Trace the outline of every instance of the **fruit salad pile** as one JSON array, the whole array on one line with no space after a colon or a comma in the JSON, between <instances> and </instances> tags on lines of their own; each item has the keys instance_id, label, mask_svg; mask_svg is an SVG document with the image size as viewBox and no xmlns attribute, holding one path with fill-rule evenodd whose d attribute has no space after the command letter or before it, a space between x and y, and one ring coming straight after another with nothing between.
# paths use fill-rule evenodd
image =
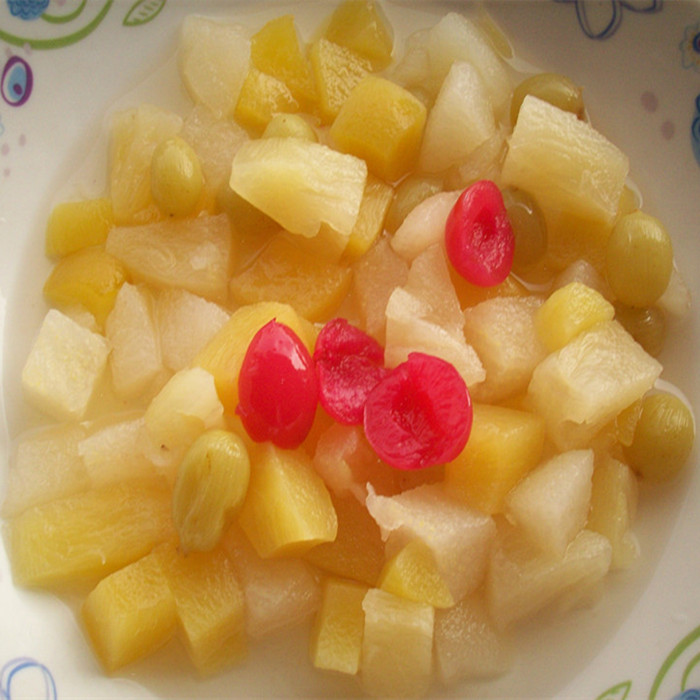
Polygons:
<instances>
[{"instance_id":1,"label":"fruit salad pile","mask_svg":"<svg viewBox=\"0 0 700 700\"><path fill-rule=\"evenodd\" d=\"M694 417L678 393L659 389L667 319L686 315L690 304L664 224L643 210L628 183L628 157L593 126L578 85L555 73L520 74L507 62L507 43L487 15L449 13L399 47L380 5L369 0L343 0L306 41L289 14L257 27L193 15L181 27L177 67L192 106L182 115L148 103L112 114L104 197L57 203L46 225L46 252L55 263L43 289L49 307L21 373L26 398L47 420L17 438L3 505L6 544L17 586L85 592L78 617L104 671L114 673L179 639L200 674L222 673L242 662L256 640L309 623L309 663L322 673L353 675L371 696L402 696L507 671L513 659L512 631L542 610L590 604L609 572L632 566L640 551L633 530L638 481L671 479L685 464L694 443Z\"/></svg>"}]
</instances>

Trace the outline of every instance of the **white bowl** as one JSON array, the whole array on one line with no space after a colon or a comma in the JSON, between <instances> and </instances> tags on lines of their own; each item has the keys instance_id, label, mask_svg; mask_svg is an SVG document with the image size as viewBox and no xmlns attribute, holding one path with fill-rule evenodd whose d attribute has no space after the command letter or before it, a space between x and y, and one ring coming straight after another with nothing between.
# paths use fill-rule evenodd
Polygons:
<instances>
[{"instance_id":1,"label":"white bowl","mask_svg":"<svg viewBox=\"0 0 700 700\"><path fill-rule=\"evenodd\" d=\"M180 110L187 102L177 83L173 59L179 23L190 12L235 17L254 28L275 14L294 12L302 32L310 32L329 7L322 3L186 0L128 2L57 0L0 0L0 71L4 71L0 105L0 302L3 418L0 460L5 463L9 442L33 416L23 404L18 377L32 339L46 308L40 291L50 265L43 255L43 229L51 205L79 187L84 196L99 191L103 181L105 117L111 109L148 100ZM631 177L644 195L644 209L662 218L673 236L678 267L696 300L699 296L700 235L700 2L651 0L586 2L582 0L494 1L487 6L509 36L519 59L569 75L582 86L593 124L631 157ZM476 697L668 698L700 686L700 558L696 549L700 527L700 483L695 450L686 471L675 482L655 490L644 488L635 529L642 546L642 559L632 570L608 577L604 597L595 607L522 630L516 667L502 679L450 691ZM195 678L177 649L169 649L111 679L101 673L76 622L70 600L14 588L4 549L0 556L0 697L140 698L159 697L341 696L354 691L355 685L310 670L305 645L295 636L274 639L257 648L243 667L207 681ZM700 382L695 367L700 312L695 307L690 318L673 330L673 343L663 352L664 378L680 387L693 405L700 406ZM405 1L384 5L399 39L430 24L458 3ZM0 466L0 486L5 480L5 468ZM14 16L21 5L26 17Z\"/></svg>"}]
</instances>

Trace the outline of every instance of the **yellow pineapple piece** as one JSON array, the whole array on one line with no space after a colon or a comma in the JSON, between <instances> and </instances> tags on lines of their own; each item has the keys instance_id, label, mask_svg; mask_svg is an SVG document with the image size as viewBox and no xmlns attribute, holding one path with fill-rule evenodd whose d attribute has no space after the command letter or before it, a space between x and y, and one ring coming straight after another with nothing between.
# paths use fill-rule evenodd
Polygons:
<instances>
[{"instance_id":1,"label":"yellow pineapple piece","mask_svg":"<svg viewBox=\"0 0 700 700\"><path fill-rule=\"evenodd\" d=\"M175 601L158 556L151 553L102 579L86 598L81 610L82 620L96 654L107 672L113 672L125 665L149 655L167 643L175 634L177 627L177 618Z\"/></svg>"},{"instance_id":2,"label":"yellow pineapple piece","mask_svg":"<svg viewBox=\"0 0 700 700\"><path fill-rule=\"evenodd\" d=\"M380 574L377 586L383 590L398 596L414 601L426 603L436 608L447 608L453 606L455 602L445 582L440 573L432 551L426 544L419 539L414 539L409 542L387 561Z\"/></svg>"},{"instance_id":3,"label":"yellow pineapple piece","mask_svg":"<svg viewBox=\"0 0 700 700\"><path fill-rule=\"evenodd\" d=\"M67 255L57 262L44 285L43 292L45 297L50 303L61 306L80 305L89 311L95 318L98 324L102 326L113 307L117 294L127 278L127 271L123 263L100 247L91 247L82 249Z\"/></svg>"},{"instance_id":4,"label":"yellow pineapple piece","mask_svg":"<svg viewBox=\"0 0 700 700\"><path fill-rule=\"evenodd\" d=\"M468 442L461 454L446 466L445 482L449 490L470 505L488 514L503 512L505 496L517 482L539 463L542 454L545 432L544 421L539 415L519 410L493 405L475 404L472 429Z\"/></svg>"},{"instance_id":5,"label":"yellow pineapple piece","mask_svg":"<svg viewBox=\"0 0 700 700\"><path fill-rule=\"evenodd\" d=\"M317 545L305 553L305 559L314 565L333 575L375 586L384 562L384 545L378 525L364 506L353 496L335 497L331 498L336 512L338 523L336 538L332 541Z\"/></svg>"},{"instance_id":6,"label":"yellow pineapple piece","mask_svg":"<svg viewBox=\"0 0 700 700\"><path fill-rule=\"evenodd\" d=\"M388 181L396 181L408 172L418 156L426 119L426 107L415 96L399 85L379 76L369 75L353 89L340 110L330 130L331 138L339 149L365 160L369 169L377 176Z\"/></svg>"},{"instance_id":7,"label":"yellow pineapple piece","mask_svg":"<svg viewBox=\"0 0 700 700\"><path fill-rule=\"evenodd\" d=\"M15 582L24 586L49 587L77 583L106 575L145 555L158 543L175 536L170 510L171 500L170 491L164 481L153 479L134 479L60 499L28 509L9 524L8 546Z\"/></svg>"},{"instance_id":8,"label":"yellow pineapple piece","mask_svg":"<svg viewBox=\"0 0 700 700\"><path fill-rule=\"evenodd\" d=\"M162 219L163 215L153 199L151 191L151 164L153 152L160 143L177 135L182 126L182 118L175 114L151 105L143 104L138 107L116 113L112 120L110 135L109 158L109 189L113 207L115 224L120 225L130 225L150 223Z\"/></svg>"},{"instance_id":9,"label":"yellow pineapple piece","mask_svg":"<svg viewBox=\"0 0 700 700\"><path fill-rule=\"evenodd\" d=\"M260 449L252 464L248 493L239 516L239 523L257 552L262 557L301 555L317 544L334 541L337 533L338 520L328 491L323 481L314 470L310 460L303 450L284 450L266 442Z\"/></svg>"},{"instance_id":10,"label":"yellow pineapple piece","mask_svg":"<svg viewBox=\"0 0 700 700\"><path fill-rule=\"evenodd\" d=\"M364 620L362 604L368 588L360 583L337 578L327 578L323 583L321 606L317 613L310 637L310 657L314 667L353 675L357 673L360 666Z\"/></svg>"},{"instance_id":11,"label":"yellow pineapple piece","mask_svg":"<svg viewBox=\"0 0 700 700\"><path fill-rule=\"evenodd\" d=\"M45 246L46 254L51 257L61 257L87 247L104 244L109 230L114 225L114 213L110 198L96 198L83 200L64 202L57 204L52 210L49 217L45 234Z\"/></svg>"},{"instance_id":12,"label":"yellow pineapple piece","mask_svg":"<svg viewBox=\"0 0 700 700\"><path fill-rule=\"evenodd\" d=\"M308 254L282 233L274 237L250 266L233 277L229 286L233 300L241 305L267 301L286 302L295 308L299 314L310 321L325 320L340 303L349 290L352 279L349 266L321 260Z\"/></svg>"},{"instance_id":13,"label":"yellow pineapple piece","mask_svg":"<svg viewBox=\"0 0 700 700\"><path fill-rule=\"evenodd\" d=\"M384 223L394 196L394 189L371 174L368 176L357 220L348 240L345 250L347 257L351 259L358 259L372 247L384 229Z\"/></svg>"},{"instance_id":14,"label":"yellow pineapple piece","mask_svg":"<svg viewBox=\"0 0 700 700\"><path fill-rule=\"evenodd\" d=\"M363 686L370 695L381 697L419 697L427 691L431 681L433 665L434 608L426 604L408 600L376 588L368 591L363 601L363 609L365 616L360 674Z\"/></svg>"},{"instance_id":15,"label":"yellow pineapple piece","mask_svg":"<svg viewBox=\"0 0 700 700\"><path fill-rule=\"evenodd\" d=\"M234 117L239 124L257 135L261 134L274 115L280 113L293 113L299 111L299 104L285 83L273 76L269 75L251 67L243 83L235 110Z\"/></svg>"},{"instance_id":16,"label":"yellow pineapple piece","mask_svg":"<svg viewBox=\"0 0 700 700\"><path fill-rule=\"evenodd\" d=\"M245 601L242 589L236 577L232 562L220 548L211 552L192 552L184 556L169 542L155 552L161 559L168 583L173 593L181 638L194 665L199 673L208 675L241 661L247 655L247 638L245 630Z\"/></svg>"},{"instance_id":17,"label":"yellow pineapple piece","mask_svg":"<svg viewBox=\"0 0 700 700\"><path fill-rule=\"evenodd\" d=\"M565 345L577 335L599 322L612 320L615 314L615 308L599 292L580 282L572 282L552 293L535 314L535 326L539 336L551 353Z\"/></svg>"},{"instance_id":18,"label":"yellow pineapple piece","mask_svg":"<svg viewBox=\"0 0 700 700\"><path fill-rule=\"evenodd\" d=\"M304 48L298 35L293 16L284 15L268 21L251 39L251 64L258 70L274 77L286 84L292 95L304 108L315 102L316 96L313 79Z\"/></svg>"},{"instance_id":19,"label":"yellow pineapple piece","mask_svg":"<svg viewBox=\"0 0 700 700\"><path fill-rule=\"evenodd\" d=\"M290 327L300 338L312 353L315 340L315 335L310 324L299 316L291 305L275 302L262 302L238 308L226 323L201 351L192 363L206 370L213 375L218 395L227 412L234 415L238 402L238 377L249 343L260 328L273 319Z\"/></svg>"},{"instance_id":20,"label":"yellow pineapple piece","mask_svg":"<svg viewBox=\"0 0 700 700\"><path fill-rule=\"evenodd\" d=\"M336 8L332 15L325 33L325 38L349 49L370 60L374 70L381 70L390 64L393 47L393 38L391 28L378 3L371 0L346 0Z\"/></svg>"},{"instance_id":21,"label":"yellow pineapple piece","mask_svg":"<svg viewBox=\"0 0 700 700\"><path fill-rule=\"evenodd\" d=\"M323 123L332 123L351 91L371 70L371 62L366 58L347 48L321 37L310 46L309 58L318 96L320 116Z\"/></svg>"}]
</instances>

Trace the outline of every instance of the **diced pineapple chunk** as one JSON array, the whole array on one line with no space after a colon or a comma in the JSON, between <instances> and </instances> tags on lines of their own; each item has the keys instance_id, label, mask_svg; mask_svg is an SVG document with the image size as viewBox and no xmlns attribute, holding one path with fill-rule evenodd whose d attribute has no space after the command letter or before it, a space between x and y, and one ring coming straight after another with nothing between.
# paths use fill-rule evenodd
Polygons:
<instances>
[{"instance_id":1,"label":"diced pineapple chunk","mask_svg":"<svg viewBox=\"0 0 700 700\"><path fill-rule=\"evenodd\" d=\"M353 496L335 497L332 500L338 521L337 535L333 541L316 545L305 554L305 559L315 566L333 575L375 586L384 562L384 544L381 538L379 527L363 505Z\"/></svg>"},{"instance_id":2,"label":"diced pineapple chunk","mask_svg":"<svg viewBox=\"0 0 700 700\"><path fill-rule=\"evenodd\" d=\"M48 220L45 236L45 244L46 254L51 257L61 257L87 247L101 245L105 242L109 230L114 223L114 214L111 200L107 197L58 203L52 210Z\"/></svg>"},{"instance_id":3,"label":"diced pineapple chunk","mask_svg":"<svg viewBox=\"0 0 700 700\"><path fill-rule=\"evenodd\" d=\"M426 108L415 96L397 84L379 76L369 75L356 85L344 103L331 127L330 135L334 143L343 151L354 155L366 161L370 171L379 177L390 182L397 180L408 172L418 158L426 117Z\"/></svg>"},{"instance_id":4,"label":"diced pineapple chunk","mask_svg":"<svg viewBox=\"0 0 700 700\"><path fill-rule=\"evenodd\" d=\"M500 675L509 669L513 661L512 639L496 628L490 617L484 596L479 591L459 601L454 607L444 610L436 610L435 623L435 659L436 669L440 679L444 684L451 686L461 680L489 678Z\"/></svg>"},{"instance_id":5,"label":"diced pineapple chunk","mask_svg":"<svg viewBox=\"0 0 700 700\"><path fill-rule=\"evenodd\" d=\"M159 556L174 597L181 638L194 665L200 674L209 675L241 661L247 655L247 638L245 628L245 600L231 561L221 549L210 552L193 552L183 556L172 544L166 544L154 553Z\"/></svg>"},{"instance_id":6,"label":"diced pineapple chunk","mask_svg":"<svg viewBox=\"0 0 700 700\"><path fill-rule=\"evenodd\" d=\"M111 346L109 361L115 393L121 398L126 399L136 398L152 385L157 378L165 372L162 362L158 333L155 323L152 297L146 288L126 283L119 290L114 306L105 324L105 335Z\"/></svg>"},{"instance_id":7,"label":"diced pineapple chunk","mask_svg":"<svg viewBox=\"0 0 700 700\"><path fill-rule=\"evenodd\" d=\"M370 589L365 595L362 605L365 617L360 672L363 687L370 695L382 697L413 697L422 695L428 690L432 677L432 658L434 623L434 610L431 606L395 596L379 589Z\"/></svg>"},{"instance_id":8,"label":"diced pineapple chunk","mask_svg":"<svg viewBox=\"0 0 700 700\"><path fill-rule=\"evenodd\" d=\"M351 270L347 265L324 261L308 254L285 235L280 233L272 239L250 266L232 277L230 287L233 300L241 305L267 301L288 303L295 308L300 315L312 322L326 320L339 305L349 290L351 283Z\"/></svg>"},{"instance_id":9,"label":"diced pineapple chunk","mask_svg":"<svg viewBox=\"0 0 700 700\"><path fill-rule=\"evenodd\" d=\"M444 80L435 102L428 115L419 160L421 168L428 172L437 173L464 162L476 149L496 134L496 121L489 95L477 70L472 64L464 62L455 62Z\"/></svg>"},{"instance_id":10,"label":"diced pineapple chunk","mask_svg":"<svg viewBox=\"0 0 700 700\"><path fill-rule=\"evenodd\" d=\"M233 415L238 405L238 377L249 343L260 328L273 319L291 328L300 338L311 353L316 339L312 329L305 320L301 319L291 305L275 302L261 302L241 307L234 312L226 323L198 354L192 364L203 368L213 375L217 392L226 411Z\"/></svg>"},{"instance_id":11,"label":"diced pineapple chunk","mask_svg":"<svg viewBox=\"0 0 700 700\"><path fill-rule=\"evenodd\" d=\"M597 464L593 473L591 503L587 524L588 528L607 537L612 546L612 569L627 569L639 556L639 544L631 528L636 512L638 493L637 479L631 469L625 464L608 456Z\"/></svg>"},{"instance_id":12,"label":"diced pineapple chunk","mask_svg":"<svg viewBox=\"0 0 700 700\"><path fill-rule=\"evenodd\" d=\"M471 308L466 309L464 315L464 334L467 341L474 349L482 362L486 373L485 381L471 388L473 399L486 403L499 401L516 395L526 390L534 369L546 355L546 350L535 331L535 315L542 302L537 296L499 296L486 300Z\"/></svg>"},{"instance_id":13,"label":"diced pineapple chunk","mask_svg":"<svg viewBox=\"0 0 700 700\"><path fill-rule=\"evenodd\" d=\"M497 627L502 629L528 618L566 596L575 597L576 593L588 589L608 572L611 559L611 545L604 536L586 529L582 530L568 547L563 559L540 553L515 530L504 526L492 555L486 587L489 611Z\"/></svg>"},{"instance_id":14,"label":"diced pineapple chunk","mask_svg":"<svg viewBox=\"0 0 700 700\"><path fill-rule=\"evenodd\" d=\"M489 553L495 534L495 526L492 518L468 507L448 495L440 483L419 486L390 497L380 496L371 491L367 498L367 508L381 528L383 538L387 541L387 551L390 555L412 540L420 539L429 547L436 561L440 573L455 601L479 587L484 577Z\"/></svg>"},{"instance_id":15,"label":"diced pineapple chunk","mask_svg":"<svg viewBox=\"0 0 700 700\"><path fill-rule=\"evenodd\" d=\"M317 236L322 224L327 224L342 236L349 236L356 223L367 178L367 165L355 156L337 152L325 145L295 138L272 137L247 142L240 147L233 160L230 182L232 190L276 221L288 231L308 237Z\"/></svg>"},{"instance_id":16,"label":"diced pineapple chunk","mask_svg":"<svg viewBox=\"0 0 700 700\"><path fill-rule=\"evenodd\" d=\"M302 560L295 558L283 558L263 559L254 550L240 528L233 526L225 535L222 544L232 562L244 594L246 607L246 631L250 638L257 639L268 636L278 631L291 628L304 622L316 611L320 603L321 594L316 572Z\"/></svg>"},{"instance_id":17,"label":"diced pineapple chunk","mask_svg":"<svg viewBox=\"0 0 700 700\"><path fill-rule=\"evenodd\" d=\"M652 387L661 371L661 364L646 353L616 321L606 321L579 335L558 351L547 356L534 371L528 390L528 397L539 414L544 417L549 435L561 451L581 447L608 422Z\"/></svg>"},{"instance_id":18,"label":"diced pineapple chunk","mask_svg":"<svg viewBox=\"0 0 700 700\"><path fill-rule=\"evenodd\" d=\"M216 302L225 302L228 295L228 280L234 254L230 223L226 214L201 216L191 219L178 219L141 226L114 227L108 236L106 250L124 263L134 277L159 287L178 287Z\"/></svg>"},{"instance_id":19,"label":"diced pineapple chunk","mask_svg":"<svg viewBox=\"0 0 700 700\"><path fill-rule=\"evenodd\" d=\"M316 100L315 86L302 43L299 38L293 16L288 14L269 20L251 39L251 63L258 70L274 77L286 85L294 98L306 108Z\"/></svg>"},{"instance_id":20,"label":"diced pineapple chunk","mask_svg":"<svg viewBox=\"0 0 700 700\"><path fill-rule=\"evenodd\" d=\"M70 495L87 489L90 483L87 472L78 452L79 443L86 436L86 430L83 425L75 423L65 423L21 434L6 473L7 479L1 513L3 517L10 518L33 506Z\"/></svg>"},{"instance_id":21,"label":"diced pineapple chunk","mask_svg":"<svg viewBox=\"0 0 700 700\"><path fill-rule=\"evenodd\" d=\"M610 223L616 214L629 168L628 158L614 145L591 126L573 115L529 94L524 100L509 145L508 153L503 165L502 175L504 184L518 187L532 194L544 208L560 209L594 221Z\"/></svg>"},{"instance_id":22,"label":"diced pineapple chunk","mask_svg":"<svg viewBox=\"0 0 700 700\"><path fill-rule=\"evenodd\" d=\"M141 106L116 113L112 119L110 138L109 167L109 190L114 213L114 221L118 226L142 224L160 220L162 215L153 199L151 191L151 164L152 156L158 144L177 135L182 126L182 119L178 115L148 104L142 104Z\"/></svg>"},{"instance_id":23,"label":"diced pineapple chunk","mask_svg":"<svg viewBox=\"0 0 700 700\"><path fill-rule=\"evenodd\" d=\"M146 480L138 479L84 492L36 506L25 511L10 523L8 542L9 555L15 580L19 584L29 586L59 586L79 583L109 574L148 553L154 545L175 535L170 514L170 492L162 480Z\"/></svg>"},{"instance_id":24,"label":"diced pineapple chunk","mask_svg":"<svg viewBox=\"0 0 700 700\"><path fill-rule=\"evenodd\" d=\"M489 404L475 404L472 429L468 442L461 454L446 466L445 481L447 489L467 503L485 513L502 513L506 495L525 475L539 463L543 449L545 435L544 420L539 416L529 412Z\"/></svg>"},{"instance_id":25,"label":"diced pineapple chunk","mask_svg":"<svg viewBox=\"0 0 700 700\"><path fill-rule=\"evenodd\" d=\"M600 322L613 320L615 313L614 306L597 291L580 282L572 282L553 292L536 313L535 322L538 334L550 352L558 350L572 340L575 336Z\"/></svg>"},{"instance_id":26,"label":"diced pineapple chunk","mask_svg":"<svg viewBox=\"0 0 700 700\"><path fill-rule=\"evenodd\" d=\"M22 384L26 397L35 407L59 420L80 419L84 417L98 381L101 377L107 364L109 346L104 337L85 328L55 309L50 309L46 315L22 371Z\"/></svg>"},{"instance_id":27,"label":"diced pineapple chunk","mask_svg":"<svg viewBox=\"0 0 700 700\"><path fill-rule=\"evenodd\" d=\"M344 0L334 11L325 30L325 38L347 48L371 61L373 70L380 70L386 67L391 59L393 47L393 38L391 28L378 3L371 0Z\"/></svg>"},{"instance_id":28,"label":"diced pineapple chunk","mask_svg":"<svg viewBox=\"0 0 700 700\"><path fill-rule=\"evenodd\" d=\"M274 115L281 113L294 113L299 111L299 104L285 83L273 76L269 75L251 67L242 86L234 114L236 121L256 135L261 134Z\"/></svg>"},{"instance_id":29,"label":"diced pineapple chunk","mask_svg":"<svg viewBox=\"0 0 700 700\"><path fill-rule=\"evenodd\" d=\"M328 490L303 450L282 450L269 443L264 443L253 462L248 493L239 517L240 525L261 557L301 555L315 545L334 540L337 534L338 520Z\"/></svg>"},{"instance_id":30,"label":"diced pineapple chunk","mask_svg":"<svg viewBox=\"0 0 700 700\"><path fill-rule=\"evenodd\" d=\"M243 81L248 71L250 60L250 42L243 27L235 23L215 21L204 17L191 15L184 20L181 31L179 51L179 70L184 84L195 103L202 104L211 110L217 118L231 117L235 107Z\"/></svg>"},{"instance_id":31,"label":"diced pineapple chunk","mask_svg":"<svg viewBox=\"0 0 700 700\"><path fill-rule=\"evenodd\" d=\"M338 44L321 37L310 46L309 58L318 98L321 118L324 123L332 123L351 91L371 70L371 65L370 61L351 50Z\"/></svg>"},{"instance_id":32,"label":"diced pineapple chunk","mask_svg":"<svg viewBox=\"0 0 700 700\"><path fill-rule=\"evenodd\" d=\"M591 499L592 479L594 456L592 449L572 451L555 456L526 475L506 496L506 514L540 550L560 558L564 556L567 547L586 523Z\"/></svg>"},{"instance_id":33,"label":"diced pineapple chunk","mask_svg":"<svg viewBox=\"0 0 700 700\"><path fill-rule=\"evenodd\" d=\"M81 609L81 616L92 645L105 670L112 672L134 661L146 657L165 644L174 636L177 628L177 618L175 600L157 555L149 554L102 579L86 598Z\"/></svg>"},{"instance_id":34,"label":"diced pineapple chunk","mask_svg":"<svg viewBox=\"0 0 700 700\"><path fill-rule=\"evenodd\" d=\"M108 253L100 246L81 249L62 258L54 267L44 285L43 292L47 300L54 305L61 306L79 305L91 313L100 327L112 309L119 290L126 280L127 272L121 261Z\"/></svg>"},{"instance_id":35,"label":"diced pineapple chunk","mask_svg":"<svg viewBox=\"0 0 700 700\"><path fill-rule=\"evenodd\" d=\"M348 240L345 252L346 256L351 259L357 259L366 253L374 244L382 233L386 217L394 195L393 188L370 174L367 181L357 220Z\"/></svg>"},{"instance_id":36,"label":"diced pineapple chunk","mask_svg":"<svg viewBox=\"0 0 700 700\"><path fill-rule=\"evenodd\" d=\"M335 578L326 578L323 583L321 606L317 614L310 637L310 658L314 667L354 675L359 671L361 658L364 623L363 600L368 590L367 586L351 581Z\"/></svg>"},{"instance_id":37,"label":"diced pineapple chunk","mask_svg":"<svg viewBox=\"0 0 700 700\"><path fill-rule=\"evenodd\" d=\"M379 576L377 587L401 597L430 605L436 608L447 608L453 606L455 602L439 571L433 554L430 548L418 538L409 542L391 557L386 562Z\"/></svg>"}]
</instances>

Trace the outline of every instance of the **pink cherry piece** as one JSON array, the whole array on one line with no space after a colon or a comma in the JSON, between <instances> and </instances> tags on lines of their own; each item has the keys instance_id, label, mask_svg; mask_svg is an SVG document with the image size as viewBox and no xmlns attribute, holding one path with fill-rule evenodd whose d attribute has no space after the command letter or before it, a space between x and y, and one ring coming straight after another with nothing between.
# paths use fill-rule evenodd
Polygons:
<instances>
[{"instance_id":1,"label":"pink cherry piece","mask_svg":"<svg viewBox=\"0 0 700 700\"><path fill-rule=\"evenodd\" d=\"M457 457L466 444L471 430L473 415L471 400L466 384L453 365L435 356L415 352L410 353L407 360L392 370L371 392L365 405L364 426L366 437L380 458L397 469L412 470L446 463Z\"/></svg>"},{"instance_id":2,"label":"pink cherry piece","mask_svg":"<svg viewBox=\"0 0 700 700\"><path fill-rule=\"evenodd\" d=\"M257 442L270 441L279 447L292 449L299 446L309 433L314 419L318 400L318 387L312 359L306 347L297 335L287 326L273 320L262 327L251 340L242 364L238 380L239 402L236 411L250 437Z\"/></svg>"}]
</instances>

